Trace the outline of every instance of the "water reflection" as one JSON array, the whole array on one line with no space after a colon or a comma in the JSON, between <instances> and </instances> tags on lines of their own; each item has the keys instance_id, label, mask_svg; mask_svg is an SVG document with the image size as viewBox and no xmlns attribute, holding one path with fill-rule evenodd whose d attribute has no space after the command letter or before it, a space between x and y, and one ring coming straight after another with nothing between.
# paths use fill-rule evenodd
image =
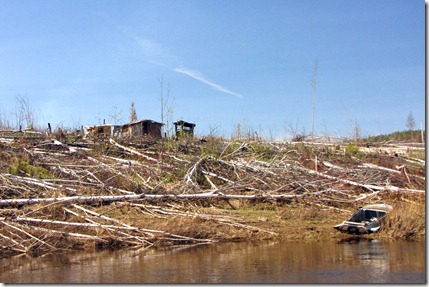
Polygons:
<instances>
[{"instance_id":1,"label":"water reflection","mask_svg":"<svg viewBox=\"0 0 429 287\"><path fill-rule=\"evenodd\" d=\"M243 243L233 243L213 245L202 245L197 247L166 250L149 250L84 253L57 256L53 255L30 259L23 256L0 260L0 266L2 270L0 277L1 282L16 283L422 283L426 283L425 264L425 242L393 242L361 241L352 243L347 242L301 243L294 242L284 243L263 243L259 244Z\"/></svg>"}]
</instances>

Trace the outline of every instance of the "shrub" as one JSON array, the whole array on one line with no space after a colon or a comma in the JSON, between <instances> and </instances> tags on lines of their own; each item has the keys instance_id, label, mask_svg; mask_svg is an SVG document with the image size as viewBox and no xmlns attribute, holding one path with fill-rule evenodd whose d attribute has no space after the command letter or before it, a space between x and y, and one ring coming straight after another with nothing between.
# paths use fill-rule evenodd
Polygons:
<instances>
[{"instance_id":1,"label":"shrub","mask_svg":"<svg viewBox=\"0 0 429 287\"><path fill-rule=\"evenodd\" d=\"M223 145L222 140L216 137L210 136L211 137L207 137L201 147L201 155L204 156L210 156L217 157L222 153L223 147Z\"/></svg>"},{"instance_id":2,"label":"shrub","mask_svg":"<svg viewBox=\"0 0 429 287\"><path fill-rule=\"evenodd\" d=\"M20 175L25 174L35 178L42 179L53 178L53 177L50 171L44 168L39 166L35 166L30 163L30 159L27 157L22 158L16 157L12 160L11 166L6 169L7 172L14 175Z\"/></svg>"},{"instance_id":3,"label":"shrub","mask_svg":"<svg viewBox=\"0 0 429 287\"><path fill-rule=\"evenodd\" d=\"M258 159L262 160L267 162L271 160L275 157L276 153L273 149L273 148L262 142L257 141L259 142L254 142L250 144L249 150L258 157Z\"/></svg>"},{"instance_id":4,"label":"shrub","mask_svg":"<svg viewBox=\"0 0 429 287\"><path fill-rule=\"evenodd\" d=\"M164 171L159 175L159 177L160 181L164 183L164 184L167 183L173 182L174 178L174 177L171 173Z\"/></svg>"},{"instance_id":5,"label":"shrub","mask_svg":"<svg viewBox=\"0 0 429 287\"><path fill-rule=\"evenodd\" d=\"M356 156L360 153L359 149L355 144L351 143L348 146L347 144L345 151L346 155L352 156Z\"/></svg>"}]
</instances>

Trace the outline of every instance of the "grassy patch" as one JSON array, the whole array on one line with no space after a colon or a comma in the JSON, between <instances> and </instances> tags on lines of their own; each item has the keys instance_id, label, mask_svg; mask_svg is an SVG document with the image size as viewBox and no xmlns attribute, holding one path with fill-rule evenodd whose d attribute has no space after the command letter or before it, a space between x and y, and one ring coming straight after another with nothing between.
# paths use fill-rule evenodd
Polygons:
<instances>
[{"instance_id":1,"label":"grassy patch","mask_svg":"<svg viewBox=\"0 0 429 287\"><path fill-rule=\"evenodd\" d=\"M403 202L398 202L394 205L394 209L389 216L388 216L384 227L381 236L396 239L412 239L416 238L425 239L425 228L426 224L425 217L425 206L424 202L420 203L408 201L401 201Z\"/></svg>"},{"instance_id":2,"label":"grassy patch","mask_svg":"<svg viewBox=\"0 0 429 287\"><path fill-rule=\"evenodd\" d=\"M10 166L6 168L6 171L11 174L16 175L25 175L36 178L41 179L46 179L53 178L53 176L50 171L42 167L32 165L29 158L27 157L15 157L12 161Z\"/></svg>"},{"instance_id":3,"label":"grassy patch","mask_svg":"<svg viewBox=\"0 0 429 287\"><path fill-rule=\"evenodd\" d=\"M408 152L407 151L409 157L418 159L423 160L425 160L425 150L422 149L422 150L409 149Z\"/></svg>"}]
</instances>

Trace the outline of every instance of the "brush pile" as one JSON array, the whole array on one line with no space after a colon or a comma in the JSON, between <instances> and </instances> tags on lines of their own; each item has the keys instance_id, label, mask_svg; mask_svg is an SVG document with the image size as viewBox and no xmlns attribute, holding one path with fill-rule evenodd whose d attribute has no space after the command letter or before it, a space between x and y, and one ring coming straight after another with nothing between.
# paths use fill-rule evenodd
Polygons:
<instances>
[{"instance_id":1,"label":"brush pile","mask_svg":"<svg viewBox=\"0 0 429 287\"><path fill-rule=\"evenodd\" d=\"M276 143L257 140L227 140L211 137L201 141L191 139L169 140L138 144L111 138L79 140L72 143L46 138L3 138L0 143L0 254L25 253L35 255L64 250L112 248L131 246L139 248L185 244L203 244L228 240L266 239L276 237L276 231L251 225L241 217L228 211L263 202L286 208L300 204L330 210L342 215L354 208L368 203L405 201L424 206L425 194L425 165L423 148L408 147L405 153L389 152L378 147L371 149L348 144Z\"/></svg>"}]
</instances>

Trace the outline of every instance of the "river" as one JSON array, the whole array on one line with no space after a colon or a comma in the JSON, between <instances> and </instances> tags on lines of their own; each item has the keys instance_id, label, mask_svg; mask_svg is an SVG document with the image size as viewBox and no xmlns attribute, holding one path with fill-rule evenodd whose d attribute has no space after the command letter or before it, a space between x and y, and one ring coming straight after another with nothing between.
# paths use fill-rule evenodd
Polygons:
<instances>
[{"instance_id":1,"label":"river","mask_svg":"<svg viewBox=\"0 0 429 287\"><path fill-rule=\"evenodd\" d=\"M333 241L314 243L286 242L278 243L269 242L259 243L228 243L159 250L152 249L142 250L129 250L94 252L78 252L71 254L54 254L33 258L22 256L0 259L0 282L9 283L409 283L426 283L426 249L425 242L410 242L404 241L384 242L376 240L362 240L358 242L337 242Z\"/></svg>"}]
</instances>

